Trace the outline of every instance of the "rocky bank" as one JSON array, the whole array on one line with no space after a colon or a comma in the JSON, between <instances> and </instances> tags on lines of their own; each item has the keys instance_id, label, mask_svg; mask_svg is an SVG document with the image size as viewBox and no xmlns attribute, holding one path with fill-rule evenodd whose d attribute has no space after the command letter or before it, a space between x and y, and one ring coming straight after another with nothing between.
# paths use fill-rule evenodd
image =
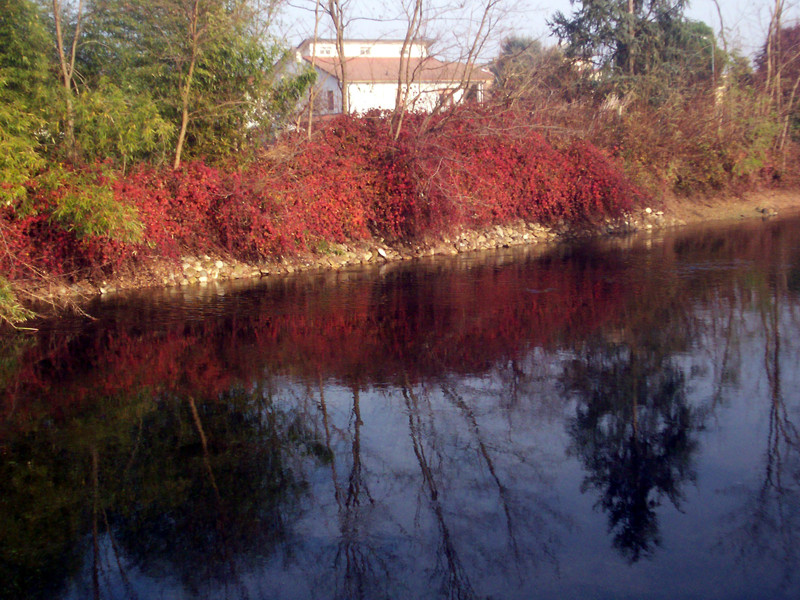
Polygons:
<instances>
[{"instance_id":1,"label":"rocky bank","mask_svg":"<svg viewBox=\"0 0 800 600\"><path fill-rule=\"evenodd\" d=\"M109 281L83 281L68 285L51 284L47 289L37 290L37 296L53 301L66 296L89 296L142 287L206 285L219 281L287 275L298 272L323 269L334 270L366 264L405 260L435 255L447 255L521 245L551 243L579 235L616 234L718 220L754 218L768 218L791 212L800 212L800 191L773 190L732 198L694 199L673 199L600 224L589 230L576 231L563 227L546 227L536 223L521 222L479 230L465 230L441 239L420 241L413 244L390 244L381 239L341 244L329 243L313 252L248 265L221 255L183 256L179 261L144 260L136 267Z\"/></svg>"}]
</instances>

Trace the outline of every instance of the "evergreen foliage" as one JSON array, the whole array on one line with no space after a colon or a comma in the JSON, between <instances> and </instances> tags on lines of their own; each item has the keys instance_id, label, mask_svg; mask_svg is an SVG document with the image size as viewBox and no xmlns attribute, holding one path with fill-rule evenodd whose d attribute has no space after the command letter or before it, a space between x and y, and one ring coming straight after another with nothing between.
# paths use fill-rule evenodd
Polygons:
<instances>
[{"instance_id":1,"label":"evergreen foliage","mask_svg":"<svg viewBox=\"0 0 800 600\"><path fill-rule=\"evenodd\" d=\"M580 8L568 16L561 12L554 14L551 24L552 31L566 44L566 56L577 60L581 68L599 74L598 81L611 83L616 90L624 92L633 91L655 103L661 102L676 85L683 88L702 82L716 82L726 63L725 54L717 46L713 31L704 23L687 19L684 14L687 4L686 0L594 0L580 2Z\"/></svg>"}]
</instances>

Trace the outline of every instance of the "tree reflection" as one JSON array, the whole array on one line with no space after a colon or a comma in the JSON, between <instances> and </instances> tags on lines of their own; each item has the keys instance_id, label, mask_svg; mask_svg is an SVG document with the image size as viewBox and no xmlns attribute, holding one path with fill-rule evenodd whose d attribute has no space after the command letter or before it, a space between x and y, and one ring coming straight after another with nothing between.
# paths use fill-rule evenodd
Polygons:
<instances>
[{"instance_id":1,"label":"tree reflection","mask_svg":"<svg viewBox=\"0 0 800 600\"><path fill-rule=\"evenodd\" d=\"M90 500L87 496L84 478L86 462L62 452L53 453L55 439L45 432L28 432L12 440L6 438L0 448L2 455L0 462L0 597L10 599L49 599L59 596L69 577L79 570L86 547L84 535L87 530L85 507Z\"/></svg>"},{"instance_id":2,"label":"tree reflection","mask_svg":"<svg viewBox=\"0 0 800 600\"><path fill-rule=\"evenodd\" d=\"M563 375L564 388L578 399L576 415L568 427L572 440L570 451L582 461L587 472L581 490L595 488L601 495L596 505L608 514L609 531L613 533L613 546L631 563L652 555L661 542L657 510L665 497L679 509L684 483L694 481L693 458L697 444L692 434L698 427L697 418L687 403L684 374L670 359L656 352L620 344L603 343L585 349L581 356L567 365Z\"/></svg>"},{"instance_id":3,"label":"tree reflection","mask_svg":"<svg viewBox=\"0 0 800 600\"><path fill-rule=\"evenodd\" d=\"M780 586L787 587L796 581L800 555L797 544L800 537L800 430L796 424L800 414L797 397L786 397L784 378L795 375L800 353L793 337L784 333L796 330L798 322L796 298L786 302L789 297L791 278L777 276L773 286L765 279L755 281L763 336L763 368L768 384L768 423L763 463L763 472L755 489L739 488L738 492L745 491L747 495L742 508L726 516L725 522L735 524L727 537L738 552L742 564L749 564L753 558L773 561L779 568L781 575Z\"/></svg>"},{"instance_id":4,"label":"tree reflection","mask_svg":"<svg viewBox=\"0 0 800 600\"><path fill-rule=\"evenodd\" d=\"M351 600L369 598L386 598L390 597L385 588L391 575L386 558L373 548L370 542L369 524L372 520L372 513L376 511L376 503L370 491L367 480L367 475L362 455L362 429L364 425L361 414L360 388L355 382L352 386L352 407L349 420L349 430L353 432L350 441L350 470L348 475L346 489L342 490L333 470L335 494L338 512L340 537L334 562L338 568L337 573L341 574L335 598Z\"/></svg>"},{"instance_id":5,"label":"tree reflection","mask_svg":"<svg viewBox=\"0 0 800 600\"><path fill-rule=\"evenodd\" d=\"M131 569L153 576L178 580L189 593L202 595L201 590L219 585L239 596L247 595L239 573L263 560L290 536L292 522L298 515L298 501L308 487L293 465L306 457L318 463L330 458L299 417L283 409L270 388L257 386L250 390L235 388L215 399L140 396L118 400L97 398L89 410L52 429L45 420L28 424L28 431L4 431L2 450L8 459L0 462L0 533L4 542L0 560L1 596L11 598L56 597L67 579L72 579L86 597L137 597L127 578Z\"/></svg>"},{"instance_id":6,"label":"tree reflection","mask_svg":"<svg viewBox=\"0 0 800 600\"><path fill-rule=\"evenodd\" d=\"M418 462L423 484L423 489L428 499L438 529L440 542L436 558L444 558L444 564L439 567L444 571L439 596L453 600L471 599L476 597L466 569L463 564L445 515L441 491L423 442L424 425L422 420L419 398L411 387L407 385L402 390L408 416L409 430L415 456Z\"/></svg>"},{"instance_id":7,"label":"tree reflection","mask_svg":"<svg viewBox=\"0 0 800 600\"><path fill-rule=\"evenodd\" d=\"M268 384L261 384L252 390L234 389L218 400L198 403L191 397L182 401L165 403L145 424L143 449L123 485L124 508L120 511L115 529L125 550L146 573L178 575L188 589L195 591L214 581L237 585L239 569L256 564L286 540L297 512L297 501L307 486L291 466L293 456L306 454L319 460L327 458L325 451L299 418L281 409L279 400Z\"/></svg>"}]
</instances>

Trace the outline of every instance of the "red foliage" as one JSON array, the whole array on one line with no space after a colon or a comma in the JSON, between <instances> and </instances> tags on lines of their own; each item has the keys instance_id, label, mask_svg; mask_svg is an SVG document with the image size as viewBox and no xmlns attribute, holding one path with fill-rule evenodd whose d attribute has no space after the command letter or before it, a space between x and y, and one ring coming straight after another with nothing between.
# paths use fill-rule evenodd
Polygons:
<instances>
[{"instance_id":1,"label":"red foliage","mask_svg":"<svg viewBox=\"0 0 800 600\"><path fill-rule=\"evenodd\" d=\"M540 260L534 268L523 261L497 269L492 263L472 268L468 276L456 269L437 272L437 277L421 276L411 287L386 276L379 287L371 277L351 282L346 294L346 310L342 310L344 294L295 282L263 288L255 295L242 294L237 301L221 304L215 316L186 320L179 301L166 305L149 295L114 314L116 318L85 322L79 329L42 331L33 345L21 349L14 376L0 382L0 415L69 414L107 399L167 394L210 402L237 385L249 390L267 374L292 376L315 382L321 379L364 385L405 384L441 377L443 373L483 374L494 366L521 359L531 346L553 347L574 336L576 340L605 326L627 323L642 297L663 297L662 288L644 289L645 277L607 277L610 272L622 274L623 263L606 262L590 265L553 258ZM421 310L420 297L424 305L435 309Z\"/></svg>"},{"instance_id":2,"label":"red foliage","mask_svg":"<svg viewBox=\"0 0 800 600\"><path fill-rule=\"evenodd\" d=\"M522 219L532 221L582 223L593 222L631 207L637 193L605 154L586 142L576 142L563 151L555 148L531 127L528 115L480 107L459 107L436 117L408 114L401 137L394 140L386 120L377 115L337 118L321 127L308 140L298 132L280 143L293 154L288 158L266 158L242 171L225 171L196 161L176 171L145 167L113 183L117 200L135 206L146 229L142 245L124 245L103 237L78 238L51 218L60 192L44 192L30 186L36 212L22 217L7 207L0 212L0 232L9 251L0 256L0 267L12 278L21 276L21 261L48 272L65 274L102 265L109 271L119 267L123 261L148 252L171 258L183 253L223 252L248 261L315 248L318 243L364 239L374 235L396 240L440 235L461 226L479 227Z\"/></svg>"},{"instance_id":3,"label":"red foliage","mask_svg":"<svg viewBox=\"0 0 800 600\"><path fill-rule=\"evenodd\" d=\"M130 256L130 248L107 236L79 236L71 226L56 219L54 213L60 200L68 194L75 192L80 183L64 181L54 189L39 185L34 181L29 184L26 209L21 213L11 205L0 208L0 273L11 279L32 278L38 272L68 276L78 273L109 273L120 267ZM85 182L92 180L101 184L106 181L99 168L87 168L77 180Z\"/></svg>"}]
</instances>

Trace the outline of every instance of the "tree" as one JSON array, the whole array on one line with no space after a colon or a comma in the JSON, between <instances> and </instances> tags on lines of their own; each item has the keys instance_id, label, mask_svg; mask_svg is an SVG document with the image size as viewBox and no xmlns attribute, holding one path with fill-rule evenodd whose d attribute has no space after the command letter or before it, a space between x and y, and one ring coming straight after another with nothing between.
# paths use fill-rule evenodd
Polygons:
<instances>
[{"instance_id":1,"label":"tree","mask_svg":"<svg viewBox=\"0 0 800 600\"><path fill-rule=\"evenodd\" d=\"M54 29L60 80L63 87L64 115L64 130L66 150L68 158L74 162L77 158L77 149L75 139L75 115L73 95L78 90L75 82L77 49L80 37L83 13L83 0L78 0L77 7L72 15L67 15L60 0L52 0ZM71 42L66 36L68 20L71 16L72 22Z\"/></svg>"},{"instance_id":2,"label":"tree","mask_svg":"<svg viewBox=\"0 0 800 600\"><path fill-rule=\"evenodd\" d=\"M351 0L327 0L326 11L331 20L335 36L335 44L337 52L339 71L340 71L339 84L341 92L342 102L342 113L349 114L348 73L344 45L345 35L347 8Z\"/></svg>"},{"instance_id":3,"label":"tree","mask_svg":"<svg viewBox=\"0 0 800 600\"><path fill-rule=\"evenodd\" d=\"M400 61L397 78L397 85L394 109L392 113L390 126L395 139L399 137L410 90L413 73L411 62L413 57L412 46L414 42L418 40L423 25L424 7L423 0L411 0L401 5L407 20L407 27L400 53Z\"/></svg>"},{"instance_id":4,"label":"tree","mask_svg":"<svg viewBox=\"0 0 800 600\"><path fill-rule=\"evenodd\" d=\"M767 38L755 61L757 76L770 99L772 105L780 120L781 132L776 143L779 149L785 145L793 123L796 124L798 120L798 98L800 94L800 24L785 27L781 25L780 14L782 7L778 6L776 10L778 16L773 18Z\"/></svg>"},{"instance_id":5,"label":"tree","mask_svg":"<svg viewBox=\"0 0 800 600\"><path fill-rule=\"evenodd\" d=\"M42 130L47 120L49 106L52 102L47 56L48 40L41 13L31 0L0 0L0 205L9 205L19 200L25 193L24 184L35 171L43 166L44 160L40 152L40 140L36 132Z\"/></svg>"},{"instance_id":6,"label":"tree","mask_svg":"<svg viewBox=\"0 0 800 600\"><path fill-rule=\"evenodd\" d=\"M558 11L550 24L554 33L567 44L566 49L567 56L578 59L609 73L631 77L648 72L652 67L663 61L665 52L669 47L669 40L675 37L674 30L684 22L685 0L580 0L581 8L569 17Z\"/></svg>"},{"instance_id":7,"label":"tree","mask_svg":"<svg viewBox=\"0 0 800 600\"><path fill-rule=\"evenodd\" d=\"M512 104L521 99L534 100L540 97L546 100L555 94L563 94L570 86L570 79L574 77L572 68L559 48L546 48L537 40L519 37L510 37L503 41L499 55L492 64L492 70L496 78L492 90L494 97Z\"/></svg>"},{"instance_id":8,"label":"tree","mask_svg":"<svg viewBox=\"0 0 800 600\"><path fill-rule=\"evenodd\" d=\"M86 42L79 53L86 72L96 88L107 89L110 104L119 103L120 95L143 116L152 112L151 100L162 118L172 124L172 164L179 168L186 150L209 156L220 156L239 150L246 141L285 115L299 92L307 83L306 78L280 79L279 70L286 51L267 35L277 2L260 3L253 0L153 0L141 3L131 3L118 0L99 0L87 18ZM153 132L150 138L140 140L143 152L154 150ZM163 126L156 138L160 140L164 134Z\"/></svg>"},{"instance_id":9,"label":"tree","mask_svg":"<svg viewBox=\"0 0 800 600\"><path fill-rule=\"evenodd\" d=\"M706 23L690 20L682 20L674 27L670 29L669 34L665 41L663 57L660 65L670 81L680 80L686 85L696 85L703 82L710 82L715 85L731 60L727 52L718 46L713 30Z\"/></svg>"},{"instance_id":10,"label":"tree","mask_svg":"<svg viewBox=\"0 0 800 600\"><path fill-rule=\"evenodd\" d=\"M150 6L140 8L156 15L156 20L145 21L152 29L146 39L152 43L164 43L167 51L163 56L169 63L169 68L176 80L178 99L177 106L180 122L174 155L173 168L177 169L180 165L195 96L193 87L195 83L195 73L202 56L223 40L224 27L216 21L224 21L224 10L222 5L212 0L162 0ZM156 49L151 45L151 51Z\"/></svg>"}]
</instances>

